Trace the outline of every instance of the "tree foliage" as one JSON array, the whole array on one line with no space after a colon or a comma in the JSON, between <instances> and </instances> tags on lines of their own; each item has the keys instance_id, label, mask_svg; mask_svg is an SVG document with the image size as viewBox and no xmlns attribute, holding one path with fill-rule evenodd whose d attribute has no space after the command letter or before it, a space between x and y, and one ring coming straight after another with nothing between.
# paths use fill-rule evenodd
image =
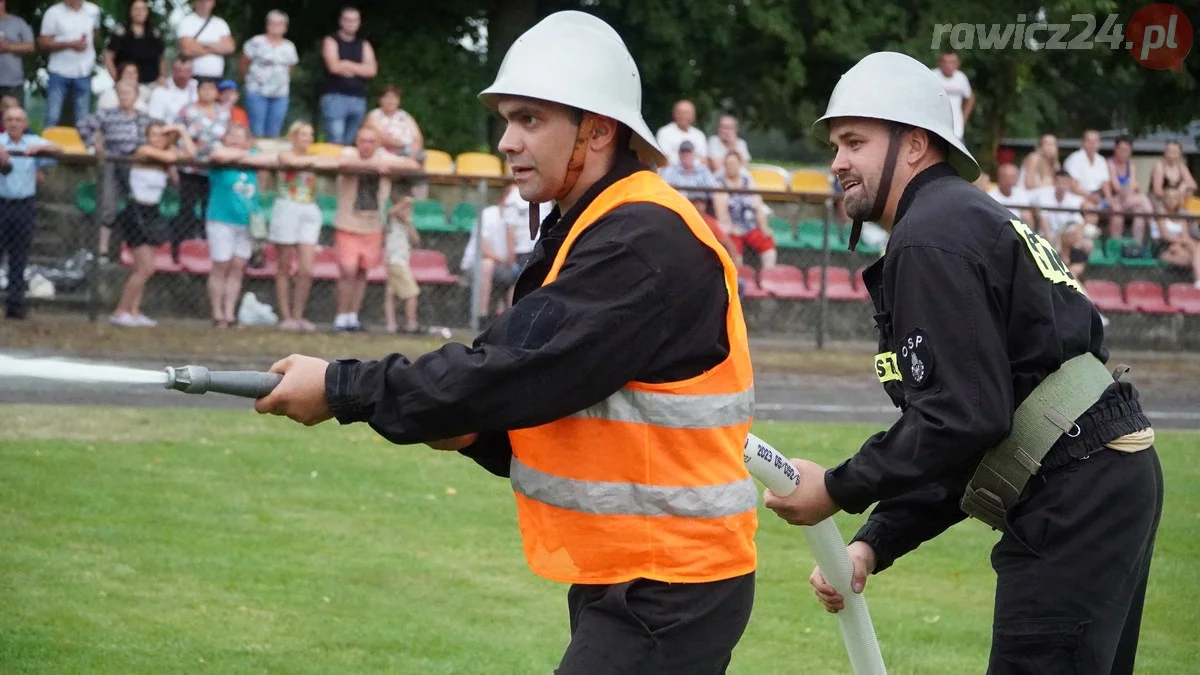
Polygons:
<instances>
[{"instance_id":1,"label":"tree foliage","mask_svg":"<svg viewBox=\"0 0 1200 675\"><path fill-rule=\"evenodd\" d=\"M951 23L992 24L1033 23L1042 9L1045 22L1072 23L1072 15L1095 14L1098 26L1112 12L1123 26L1144 3L1113 0L1047 0L1043 4L1012 0L902 0L885 4L870 0L654 0L440 0L434 4L409 0L365 0L356 4L365 19L361 33L375 45L383 74L372 83L373 94L390 82L404 88L404 106L420 121L430 145L453 152L495 145L497 128L475 97L494 75L507 48L523 30L553 11L578 8L608 20L623 37L641 68L644 92L643 111L652 128L667 122L675 100L686 96L696 103L702 125L712 132L717 114L731 111L748 127L780 130L787 139L801 139L812 154L823 144L808 132L841 74L868 52L885 49L905 52L932 66L936 64L935 25ZM1185 60L1183 72L1146 70L1125 51L1098 43L1088 50L959 49L963 69L971 79L979 101L966 131L968 143L986 164L1001 137L1052 131L1071 138L1087 127L1145 130L1160 126L1179 128L1200 115L1200 53ZM320 40L335 29L343 1L293 0L285 6L292 19L288 32L303 57L292 87L295 108L315 112L321 73ZM221 2L216 12L228 21L239 43L260 32L271 4ZM30 19L50 2L46 0L11 0L9 10ZM1181 0L1177 4L1200 30L1200 0ZM125 14L125 0L98 0L105 12ZM487 50L468 50L462 43L481 44L486 32ZM780 156L773 148L759 148L756 156ZM1077 21L1068 37L1079 34Z\"/></svg>"}]
</instances>

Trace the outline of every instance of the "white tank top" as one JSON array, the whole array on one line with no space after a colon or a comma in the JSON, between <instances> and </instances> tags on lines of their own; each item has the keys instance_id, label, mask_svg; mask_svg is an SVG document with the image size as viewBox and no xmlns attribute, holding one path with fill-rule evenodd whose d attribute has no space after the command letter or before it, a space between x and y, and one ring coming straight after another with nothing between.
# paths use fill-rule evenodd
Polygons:
<instances>
[{"instance_id":1,"label":"white tank top","mask_svg":"<svg viewBox=\"0 0 1200 675\"><path fill-rule=\"evenodd\" d=\"M159 168L134 166L130 171L129 182L130 191L135 201L144 204L157 205L160 201L168 181L167 171Z\"/></svg>"}]
</instances>

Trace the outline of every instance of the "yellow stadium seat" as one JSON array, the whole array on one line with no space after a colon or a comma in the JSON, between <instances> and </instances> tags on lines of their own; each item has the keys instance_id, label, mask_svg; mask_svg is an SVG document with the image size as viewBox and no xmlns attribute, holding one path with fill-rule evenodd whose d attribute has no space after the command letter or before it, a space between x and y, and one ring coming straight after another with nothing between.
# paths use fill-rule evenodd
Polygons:
<instances>
[{"instance_id":1,"label":"yellow stadium seat","mask_svg":"<svg viewBox=\"0 0 1200 675\"><path fill-rule=\"evenodd\" d=\"M502 163L499 157L487 153L465 152L458 155L455 160L456 173L464 175L498 177L503 175Z\"/></svg>"},{"instance_id":2,"label":"yellow stadium seat","mask_svg":"<svg viewBox=\"0 0 1200 675\"><path fill-rule=\"evenodd\" d=\"M768 191L787 191L787 186L786 181L783 175L776 171L768 168L758 167L752 167L748 169L757 190Z\"/></svg>"},{"instance_id":3,"label":"yellow stadium seat","mask_svg":"<svg viewBox=\"0 0 1200 675\"><path fill-rule=\"evenodd\" d=\"M309 154L325 157L336 157L340 156L344 146L338 144L321 142L311 144Z\"/></svg>"},{"instance_id":4,"label":"yellow stadium seat","mask_svg":"<svg viewBox=\"0 0 1200 675\"><path fill-rule=\"evenodd\" d=\"M83 142L81 137L76 128L72 127L55 126L46 128L41 135L45 140L55 143L61 147L65 153L72 154L87 154L87 149Z\"/></svg>"},{"instance_id":5,"label":"yellow stadium seat","mask_svg":"<svg viewBox=\"0 0 1200 675\"><path fill-rule=\"evenodd\" d=\"M433 149L426 149L426 157L424 161L424 172L431 174L449 174L453 172L453 161L450 154L444 151Z\"/></svg>"},{"instance_id":6,"label":"yellow stadium seat","mask_svg":"<svg viewBox=\"0 0 1200 675\"><path fill-rule=\"evenodd\" d=\"M1194 196L1189 198L1184 207L1186 211L1192 214L1200 214L1200 196Z\"/></svg>"},{"instance_id":7,"label":"yellow stadium seat","mask_svg":"<svg viewBox=\"0 0 1200 675\"><path fill-rule=\"evenodd\" d=\"M820 171L807 169L801 169L794 172L791 177L790 186L792 191L798 192L828 194L833 192L830 181L826 173Z\"/></svg>"}]
</instances>

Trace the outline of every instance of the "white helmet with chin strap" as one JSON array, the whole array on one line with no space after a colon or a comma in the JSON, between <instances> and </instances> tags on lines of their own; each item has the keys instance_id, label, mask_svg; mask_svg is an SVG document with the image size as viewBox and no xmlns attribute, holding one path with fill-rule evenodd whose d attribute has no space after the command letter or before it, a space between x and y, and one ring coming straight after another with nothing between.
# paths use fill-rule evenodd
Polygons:
<instances>
[{"instance_id":1,"label":"white helmet with chin strap","mask_svg":"<svg viewBox=\"0 0 1200 675\"><path fill-rule=\"evenodd\" d=\"M865 118L894 123L877 196L870 215L866 219L854 221L849 246L854 251L864 220L874 221L880 217L887 200L899 148L899 137L910 127L923 129L947 142L950 148L948 161L963 179L974 182L980 174L978 163L954 132L952 103L937 78L928 67L912 57L897 52L875 52L863 58L840 78L829 100L826 112L813 126L814 131L828 137L830 120L837 118Z\"/></svg>"},{"instance_id":2,"label":"white helmet with chin strap","mask_svg":"<svg viewBox=\"0 0 1200 675\"><path fill-rule=\"evenodd\" d=\"M494 110L502 96L518 96L556 103L614 119L632 130L630 147L644 163L654 167L666 166L667 160L641 113L642 90L639 71L624 42L612 27L597 17L578 11L562 11L550 15L529 29L515 41L503 59L494 83L479 94L480 102ZM587 139L591 137L596 119L586 114L581 123L563 187L555 199L562 199L574 185L583 167ZM536 231L535 216L540 211L531 204L531 237Z\"/></svg>"}]
</instances>

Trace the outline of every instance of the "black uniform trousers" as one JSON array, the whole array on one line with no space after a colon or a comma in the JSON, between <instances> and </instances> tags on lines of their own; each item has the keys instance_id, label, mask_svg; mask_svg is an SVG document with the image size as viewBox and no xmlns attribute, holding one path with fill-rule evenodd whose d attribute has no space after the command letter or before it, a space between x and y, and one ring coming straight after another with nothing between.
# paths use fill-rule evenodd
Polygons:
<instances>
[{"instance_id":1,"label":"black uniform trousers","mask_svg":"<svg viewBox=\"0 0 1200 675\"><path fill-rule=\"evenodd\" d=\"M8 271L5 298L5 308L7 319L24 319L27 311L25 294L26 290L25 272L36 226L36 214L34 197L20 199L0 199L0 260L7 258Z\"/></svg>"},{"instance_id":2,"label":"black uniform trousers","mask_svg":"<svg viewBox=\"0 0 1200 675\"><path fill-rule=\"evenodd\" d=\"M992 564L997 576L993 639L988 675L1132 675L1154 542L1163 504L1163 476L1154 447L1133 454L1104 449L1035 477L1021 503L1010 511L1007 530L992 552Z\"/></svg>"},{"instance_id":3,"label":"black uniform trousers","mask_svg":"<svg viewBox=\"0 0 1200 675\"><path fill-rule=\"evenodd\" d=\"M556 675L720 675L726 672L731 656L749 621L754 598L755 574L710 583L674 584L642 579L611 585L572 585L568 592L571 641L556 671Z\"/></svg>"}]
</instances>

